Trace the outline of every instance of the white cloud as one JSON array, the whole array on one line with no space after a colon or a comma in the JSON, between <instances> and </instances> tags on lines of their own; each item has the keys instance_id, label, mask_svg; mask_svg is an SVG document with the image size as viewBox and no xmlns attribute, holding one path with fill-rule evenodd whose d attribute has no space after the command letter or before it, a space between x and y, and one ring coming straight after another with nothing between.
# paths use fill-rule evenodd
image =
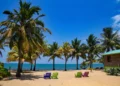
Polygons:
<instances>
[{"instance_id":1,"label":"white cloud","mask_svg":"<svg viewBox=\"0 0 120 86\"><path fill-rule=\"evenodd\" d=\"M115 28L120 28L120 14L119 14L117 15L116 15L112 17L113 23L113 25L111 25Z\"/></svg>"}]
</instances>

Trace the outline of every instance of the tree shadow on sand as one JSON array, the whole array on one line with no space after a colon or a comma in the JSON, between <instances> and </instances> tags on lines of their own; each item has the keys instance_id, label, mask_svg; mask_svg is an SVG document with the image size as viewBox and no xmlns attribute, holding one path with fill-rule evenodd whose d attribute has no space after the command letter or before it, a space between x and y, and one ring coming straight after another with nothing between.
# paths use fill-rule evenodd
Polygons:
<instances>
[{"instance_id":1,"label":"tree shadow on sand","mask_svg":"<svg viewBox=\"0 0 120 86\"><path fill-rule=\"evenodd\" d=\"M42 78L44 77L42 75L38 75L26 74L28 75L23 75L19 78L17 79L24 80L32 80Z\"/></svg>"},{"instance_id":2,"label":"tree shadow on sand","mask_svg":"<svg viewBox=\"0 0 120 86\"><path fill-rule=\"evenodd\" d=\"M22 80L33 80L41 78L43 78L43 75L39 75L27 74L24 75L23 73L20 78L18 78L14 75L12 75L12 76L5 79L4 80L4 81L17 79Z\"/></svg>"}]
</instances>

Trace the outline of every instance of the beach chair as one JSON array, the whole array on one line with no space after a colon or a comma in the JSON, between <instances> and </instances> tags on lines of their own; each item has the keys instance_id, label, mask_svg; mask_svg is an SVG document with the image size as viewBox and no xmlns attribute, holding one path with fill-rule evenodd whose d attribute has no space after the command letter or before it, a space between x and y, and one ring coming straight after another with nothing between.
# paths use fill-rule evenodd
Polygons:
<instances>
[{"instance_id":1,"label":"beach chair","mask_svg":"<svg viewBox=\"0 0 120 86\"><path fill-rule=\"evenodd\" d=\"M77 78L81 78L82 76L82 72L77 72L77 74L75 74L76 79Z\"/></svg>"},{"instance_id":2,"label":"beach chair","mask_svg":"<svg viewBox=\"0 0 120 86\"><path fill-rule=\"evenodd\" d=\"M81 76L85 77L89 77L88 74L89 76L89 72L86 72Z\"/></svg>"},{"instance_id":3,"label":"beach chair","mask_svg":"<svg viewBox=\"0 0 120 86\"><path fill-rule=\"evenodd\" d=\"M52 74L51 79L58 79L58 72L56 72Z\"/></svg>"},{"instance_id":4,"label":"beach chair","mask_svg":"<svg viewBox=\"0 0 120 86\"><path fill-rule=\"evenodd\" d=\"M50 79L51 77L51 73L47 73L44 75L44 79Z\"/></svg>"}]
</instances>

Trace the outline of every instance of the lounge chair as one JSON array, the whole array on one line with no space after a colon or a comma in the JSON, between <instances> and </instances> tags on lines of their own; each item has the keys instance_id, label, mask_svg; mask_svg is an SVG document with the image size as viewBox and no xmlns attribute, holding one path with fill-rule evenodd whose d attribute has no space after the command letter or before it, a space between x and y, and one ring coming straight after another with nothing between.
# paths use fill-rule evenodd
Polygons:
<instances>
[{"instance_id":1,"label":"lounge chair","mask_svg":"<svg viewBox=\"0 0 120 86\"><path fill-rule=\"evenodd\" d=\"M51 73L47 73L44 75L44 79L50 79L51 77Z\"/></svg>"},{"instance_id":2,"label":"lounge chair","mask_svg":"<svg viewBox=\"0 0 120 86\"><path fill-rule=\"evenodd\" d=\"M52 74L51 79L58 79L58 72L56 72Z\"/></svg>"},{"instance_id":3,"label":"lounge chair","mask_svg":"<svg viewBox=\"0 0 120 86\"><path fill-rule=\"evenodd\" d=\"M81 78L82 76L82 72L77 72L77 74L75 74L76 79L77 78Z\"/></svg>"},{"instance_id":4,"label":"lounge chair","mask_svg":"<svg viewBox=\"0 0 120 86\"><path fill-rule=\"evenodd\" d=\"M89 72L86 72L81 76L85 77L89 77L88 74L89 76Z\"/></svg>"}]
</instances>

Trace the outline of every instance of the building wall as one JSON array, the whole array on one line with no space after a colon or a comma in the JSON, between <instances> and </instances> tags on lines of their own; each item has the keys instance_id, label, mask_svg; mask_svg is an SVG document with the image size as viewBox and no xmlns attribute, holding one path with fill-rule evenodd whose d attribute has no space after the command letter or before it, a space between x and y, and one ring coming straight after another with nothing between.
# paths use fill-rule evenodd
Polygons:
<instances>
[{"instance_id":1,"label":"building wall","mask_svg":"<svg viewBox=\"0 0 120 86\"><path fill-rule=\"evenodd\" d=\"M120 54L116 54L118 55L110 55L111 57L111 62L108 62L107 60L107 56L104 56L104 65L107 66L120 66Z\"/></svg>"}]
</instances>

